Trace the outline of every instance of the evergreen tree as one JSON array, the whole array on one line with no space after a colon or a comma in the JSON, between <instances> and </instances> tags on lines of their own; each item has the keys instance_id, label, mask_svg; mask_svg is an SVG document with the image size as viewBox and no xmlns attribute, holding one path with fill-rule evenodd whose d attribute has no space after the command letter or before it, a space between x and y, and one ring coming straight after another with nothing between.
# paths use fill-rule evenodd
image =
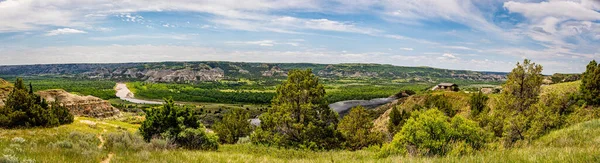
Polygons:
<instances>
[{"instance_id":1,"label":"evergreen tree","mask_svg":"<svg viewBox=\"0 0 600 163\"><path fill-rule=\"evenodd\" d=\"M389 115L389 122L387 127L388 129L388 131L392 136L396 134L402 127L404 123L410 116L410 114L406 111L402 109L402 111L399 111L399 109L395 107L393 107Z\"/></svg>"},{"instance_id":2,"label":"evergreen tree","mask_svg":"<svg viewBox=\"0 0 600 163\"><path fill-rule=\"evenodd\" d=\"M251 140L255 143L266 144L270 144L282 146L315 149L330 149L339 147L341 134L335 130L338 122L338 114L329 108L326 101L324 100L325 92L324 86L320 84L318 78L314 75L310 69L306 70L293 70L289 71L287 80L277 87L276 95L272 101L272 107L260 117L261 125L251 136Z\"/></svg>"},{"instance_id":3,"label":"evergreen tree","mask_svg":"<svg viewBox=\"0 0 600 163\"><path fill-rule=\"evenodd\" d=\"M250 116L248 112L241 109L232 109L223 115L223 119L219 122L216 123L214 128L222 143L233 144L237 142L239 138L244 137L249 135L252 130L252 127L249 120Z\"/></svg>"},{"instance_id":4,"label":"evergreen tree","mask_svg":"<svg viewBox=\"0 0 600 163\"><path fill-rule=\"evenodd\" d=\"M372 132L370 131L373 125L368 113L363 106L358 106L353 108L352 108L349 114L345 116L339 124L338 129L342 134L346 140L345 146L352 150L358 150L371 145L377 144L381 144L383 141L383 134L379 132Z\"/></svg>"},{"instance_id":5,"label":"evergreen tree","mask_svg":"<svg viewBox=\"0 0 600 163\"><path fill-rule=\"evenodd\" d=\"M587 65L585 73L583 73L581 82L580 91L582 98L590 105L599 105L600 103L600 64L599 64L594 60L593 60Z\"/></svg>"},{"instance_id":6,"label":"evergreen tree","mask_svg":"<svg viewBox=\"0 0 600 163\"><path fill-rule=\"evenodd\" d=\"M34 127L38 126L47 127L57 126L63 124L73 123L73 115L69 113L68 109L57 104L52 106L48 105L48 103L38 95L33 94L31 84L29 90L24 86L22 78L17 78L14 89L7 97L4 108L0 108L1 117L0 115L0 127L5 127L9 128L18 127Z\"/></svg>"},{"instance_id":7,"label":"evergreen tree","mask_svg":"<svg viewBox=\"0 0 600 163\"><path fill-rule=\"evenodd\" d=\"M489 98L486 96L481 92L471 96L470 101L470 107L471 109L470 116L473 118L477 117L486 107L486 104Z\"/></svg>"}]
</instances>

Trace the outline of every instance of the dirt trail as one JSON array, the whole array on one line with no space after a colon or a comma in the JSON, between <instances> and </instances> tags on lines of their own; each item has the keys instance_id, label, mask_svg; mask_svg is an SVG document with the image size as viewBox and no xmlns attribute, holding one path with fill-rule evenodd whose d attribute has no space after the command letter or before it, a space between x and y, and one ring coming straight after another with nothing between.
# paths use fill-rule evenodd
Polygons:
<instances>
[{"instance_id":1,"label":"dirt trail","mask_svg":"<svg viewBox=\"0 0 600 163\"><path fill-rule=\"evenodd\" d=\"M103 130L97 137L100 141L100 144L96 147L101 150L102 150L103 146L104 148L105 142L106 140L104 139L102 135L106 133L107 131L104 127ZM105 123L107 122L96 122L88 120L79 120L79 122L91 125L95 125L98 123L99 123L111 126L116 127L116 125ZM111 159L114 157L114 153L109 153L107 158L101 161L101 163L110 163Z\"/></svg>"},{"instance_id":2,"label":"dirt trail","mask_svg":"<svg viewBox=\"0 0 600 163\"><path fill-rule=\"evenodd\" d=\"M109 153L107 158L104 160L100 162L102 163L110 163L110 161L114 155L113 153Z\"/></svg>"},{"instance_id":3,"label":"dirt trail","mask_svg":"<svg viewBox=\"0 0 600 163\"><path fill-rule=\"evenodd\" d=\"M100 150L104 145L105 141L102 136L102 134L106 133L108 131L105 129L103 129L103 132L96 137L100 140L100 145L99 143L98 147Z\"/></svg>"}]
</instances>

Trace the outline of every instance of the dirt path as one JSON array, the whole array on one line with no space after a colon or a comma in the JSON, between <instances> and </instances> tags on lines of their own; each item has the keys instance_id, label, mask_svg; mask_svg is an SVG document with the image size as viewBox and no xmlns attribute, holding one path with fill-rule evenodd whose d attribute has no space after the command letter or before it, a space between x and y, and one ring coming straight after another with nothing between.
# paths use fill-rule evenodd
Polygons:
<instances>
[{"instance_id":1,"label":"dirt path","mask_svg":"<svg viewBox=\"0 0 600 163\"><path fill-rule=\"evenodd\" d=\"M100 149L104 146L105 142L105 141L102 136L102 134L106 133L108 131L105 129L103 129L103 132L96 137L100 140L100 144L98 146L99 150Z\"/></svg>"},{"instance_id":2,"label":"dirt path","mask_svg":"<svg viewBox=\"0 0 600 163\"><path fill-rule=\"evenodd\" d=\"M109 153L107 158L104 160L100 162L102 163L110 163L110 161L114 155L113 153Z\"/></svg>"}]
</instances>

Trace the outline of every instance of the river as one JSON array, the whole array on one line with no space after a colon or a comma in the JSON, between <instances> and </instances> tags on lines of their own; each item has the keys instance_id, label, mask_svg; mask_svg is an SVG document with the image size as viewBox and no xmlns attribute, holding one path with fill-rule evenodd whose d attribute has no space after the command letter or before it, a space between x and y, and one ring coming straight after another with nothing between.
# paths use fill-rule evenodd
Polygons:
<instances>
[{"instance_id":1,"label":"river","mask_svg":"<svg viewBox=\"0 0 600 163\"><path fill-rule=\"evenodd\" d=\"M137 99L135 98L133 93L130 91L125 83L117 83L115 87L116 92L116 96L123 100L128 101L133 103L142 104L162 104L162 102L145 100Z\"/></svg>"}]
</instances>

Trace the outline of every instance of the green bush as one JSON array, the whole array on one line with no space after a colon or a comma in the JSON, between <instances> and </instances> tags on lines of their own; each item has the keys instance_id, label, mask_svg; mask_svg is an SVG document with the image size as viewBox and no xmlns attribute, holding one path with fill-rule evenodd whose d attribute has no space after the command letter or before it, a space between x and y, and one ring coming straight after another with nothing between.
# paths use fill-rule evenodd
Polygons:
<instances>
[{"instance_id":1,"label":"green bush","mask_svg":"<svg viewBox=\"0 0 600 163\"><path fill-rule=\"evenodd\" d=\"M470 120L457 116L451 119L436 108L432 108L423 112L419 111L415 111L403 127L401 131L394 136L394 140L383 148L380 155L398 154L396 153L415 155L445 155L449 152L454 150L454 153L463 153L471 149L476 150L481 150L490 138L490 134L487 133L474 122ZM453 148L460 148L456 150Z\"/></svg>"},{"instance_id":2,"label":"green bush","mask_svg":"<svg viewBox=\"0 0 600 163\"><path fill-rule=\"evenodd\" d=\"M147 111L147 118L142 124L139 129L140 133L145 141L149 141L154 138L173 140L179 146L190 149L205 149L209 150L218 149L213 146L218 146L218 144L212 144L212 138L219 138L213 133L206 133L206 128L200 123L198 119L189 108L182 108L176 107L172 99L165 99L165 102L162 108L158 108ZM203 144L208 142L208 145ZM200 139L198 140L191 140L193 139Z\"/></svg>"},{"instance_id":3,"label":"green bush","mask_svg":"<svg viewBox=\"0 0 600 163\"><path fill-rule=\"evenodd\" d=\"M443 95L432 95L434 96L429 95L426 99L425 103L425 107L432 108L437 108L441 111L445 113L444 114L450 117L452 117L458 113L458 110L454 108L453 107L449 100Z\"/></svg>"},{"instance_id":4,"label":"green bush","mask_svg":"<svg viewBox=\"0 0 600 163\"><path fill-rule=\"evenodd\" d=\"M218 148L218 143L219 139L216 135L211 133L207 133L205 127L201 127L196 129L188 128L181 132L177 135L176 141L178 144L180 146L187 149L192 149L213 150L217 150Z\"/></svg>"},{"instance_id":5,"label":"green bush","mask_svg":"<svg viewBox=\"0 0 600 163\"><path fill-rule=\"evenodd\" d=\"M232 109L223 115L223 119L215 124L214 128L218 135L221 143L233 144L237 142L239 138L247 136L252 132L252 126L249 121L250 116L248 112L242 109Z\"/></svg>"},{"instance_id":6,"label":"green bush","mask_svg":"<svg viewBox=\"0 0 600 163\"><path fill-rule=\"evenodd\" d=\"M105 139L106 139L104 147L111 151L118 150L124 150L122 151L130 150L137 151L145 149L149 146L148 145L140 135L129 133L131 132L124 131L120 131L122 132L110 133L107 134Z\"/></svg>"},{"instance_id":7,"label":"green bush","mask_svg":"<svg viewBox=\"0 0 600 163\"><path fill-rule=\"evenodd\" d=\"M475 118L486 109L486 104L489 98L481 92L471 96L470 99L470 109L471 107L470 117Z\"/></svg>"},{"instance_id":8,"label":"green bush","mask_svg":"<svg viewBox=\"0 0 600 163\"><path fill-rule=\"evenodd\" d=\"M383 143L384 135L380 132L370 132L373 125L368 113L363 106L358 106L351 109L349 114L345 116L339 124L338 129L342 134L346 140L345 145L348 148L352 150L358 150L373 145L377 145Z\"/></svg>"}]
</instances>

